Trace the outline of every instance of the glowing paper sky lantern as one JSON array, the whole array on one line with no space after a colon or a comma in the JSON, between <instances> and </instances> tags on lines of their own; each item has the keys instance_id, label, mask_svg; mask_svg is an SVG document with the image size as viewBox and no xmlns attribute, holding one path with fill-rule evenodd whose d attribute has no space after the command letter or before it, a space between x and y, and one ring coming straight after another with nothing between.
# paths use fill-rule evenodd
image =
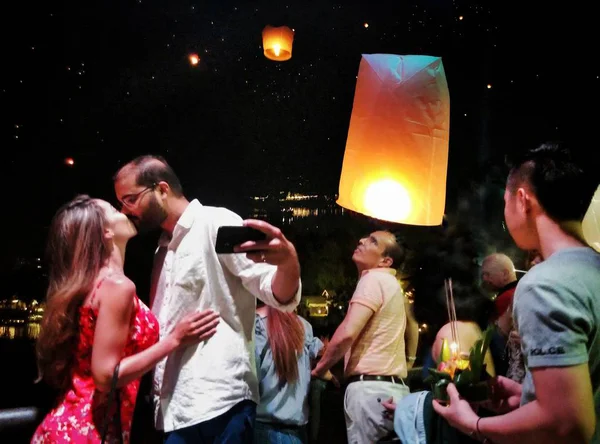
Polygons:
<instances>
[{"instance_id":1,"label":"glowing paper sky lantern","mask_svg":"<svg viewBox=\"0 0 600 444\"><path fill-rule=\"evenodd\" d=\"M343 207L379 219L398 223L429 226L440 225L444 214L448 155L449 125L449 93L441 57L415 55L403 56L385 54L363 55L360 65L351 119L339 187L339 197L337 203Z\"/></svg>"},{"instance_id":2,"label":"glowing paper sky lantern","mask_svg":"<svg viewBox=\"0 0 600 444\"><path fill-rule=\"evenodd\" d=\"M595 193L590 206L584 218L582 225L584 236L588 243L596 250L600 252L600 188L599 186Z\"/></svg>"},{"instance_id":3,"label":"glowing paper sky lantern","mask_svg":"<svg viewBox=\"0 0 600 444\"><path fill-rule=\"evenodd\" d=\"M262 31L264 55L269 59L277 61L285 61L290 59L292 55L292 48L294 36L294 31L286 26L277 27L267 26Z\"/></svg>"}]
</instances>

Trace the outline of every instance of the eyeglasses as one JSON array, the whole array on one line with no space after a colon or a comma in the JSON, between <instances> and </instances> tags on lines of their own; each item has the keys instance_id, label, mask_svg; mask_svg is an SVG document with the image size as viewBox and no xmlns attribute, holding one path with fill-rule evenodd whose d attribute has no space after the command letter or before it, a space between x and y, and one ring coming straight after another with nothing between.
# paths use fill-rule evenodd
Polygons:
<instances>
[{"instance_id":1,"label":"eyeglasses","mask_svg":"<svg viewBox=\"0 0 600 444\"><path fill-rule=\"evenodd\" d=\"M128 208L134 208L137 204L141 196L146 192L155 188L157 184L153 183L152 185L145 188L138 193L130 194L123 196L120 202L119 202L121 206L124 206Z\"/></svg>"}]
</instances>

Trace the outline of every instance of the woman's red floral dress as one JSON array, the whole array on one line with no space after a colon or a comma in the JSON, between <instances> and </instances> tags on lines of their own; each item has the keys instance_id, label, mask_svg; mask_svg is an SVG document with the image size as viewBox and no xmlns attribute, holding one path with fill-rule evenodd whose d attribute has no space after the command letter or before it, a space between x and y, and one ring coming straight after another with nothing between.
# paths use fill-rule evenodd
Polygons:
<instances>
[{"instance_id":1,"label":"woman's red floral dress","mask_svg":"<svg viewBox=\"0 0 600 444\"><path fill-rule=\"evenodd\" d=\"M91 371L91 362L94 333L97 316L97 310L90 305L85 305L80 308L80 336L77 349L71 389L65 394L60 404L49 413L37 429L32 439L32 443L100 443L104 418L109 394L96 391ZM130 334L125 347L123 358L140 352L157 342L159 337L159 327L156 318L146 306L135 295ZM140 382L139 378L119 389L123 443L129 442L134 409ZM109 417L110 424L106 442L117 442L113 419L116 412L116 405L113 405Z\"/></svg>"}]
</instances>

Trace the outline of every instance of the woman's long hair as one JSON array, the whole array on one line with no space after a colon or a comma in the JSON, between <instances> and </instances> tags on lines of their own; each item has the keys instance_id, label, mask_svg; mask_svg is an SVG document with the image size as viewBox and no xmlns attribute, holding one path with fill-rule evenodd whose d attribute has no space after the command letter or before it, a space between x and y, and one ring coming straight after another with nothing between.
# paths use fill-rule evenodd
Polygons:
<instances>
[{"instance_id":1,"label":"woman's long hair","mask_svg":"<svg viewBox=\"0 0 600 444\"><path fill-rule=\"evenodd\" d=\"M292 383L298 380L298 357L302 352L304 345L304 327L299 317L294 313L285 313L268 306L267 326L269 345L272 353L276 371L281 383Z\"/></svg>"},{"instance_id":2,"label":"woman's long hair","mask_svg":"<svg viewBox=\"0 0 600 444\"><path fill-rule=\"evenodd\" d=\"M75 354L79 335L79 310L86 297L91 291L101 268L106 262L110 254L109 245L104 235L104 231L107 223L105 213L95 200L86 195L80 195L60 208L53 218L49 232L47 247L47 257L49 268L49 286L47 292L46 307L36 348L39 376L52 386L64 393L70 386Z\"/></svg>"}]
</instances>

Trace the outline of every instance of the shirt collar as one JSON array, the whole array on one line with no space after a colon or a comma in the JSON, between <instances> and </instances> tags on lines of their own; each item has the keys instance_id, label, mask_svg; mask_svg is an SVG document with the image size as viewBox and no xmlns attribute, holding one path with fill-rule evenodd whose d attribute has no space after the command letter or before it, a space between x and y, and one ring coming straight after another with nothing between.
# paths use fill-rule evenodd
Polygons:
<instances>
[{"instance_id":1,"label":"shirt collar","mask_svg":"<svg viewBox=\"0 0 600 444\"><path fill-rule=\"evenodd\" d=\"M162 247L168 246L175 247L175 242L178 242L185 233L187 233L193 224L195 213L203 206L197 199L193 199L187 206L175 225L172 236L168 233L164 231L162 233L159 240L159 245Z\"/></svg>"},{"instance_id":2,"label":"shirt collar","mask_svg":"<svg viewBox=\"0 0 600 444\"><path fill-rule=\"evenodd\" d=\"M499 290L497 294L499 295L517 286L518 280L514 280L516 281L511 282L500 289Z\"/></svg>"},{"instance_id":3,"label":"shirt collar","mask_svg":"<svg viewBox=\"0 0 600 444\"><path fill-rule=\"evenodd\" d=\"M370 272L379 272L391 274L391 275L396 276L397 272L397 270L392 268L382 267L378 268L376 268L364 270L361 274L361 278Z\"/></svg>"},{"instance_id":4,"label":"shirt collar","mask_svg":"<svg viewBox=\"0 0 600 444\"><path fill-rule=\"evenodd\" d=\"M188 205L182 214L177 222L176 226L174 230L174 234L178 229L178 228L188 230L190 229L194 221L194 215L197 210L203 206L200 203L197 199L193 199Z\"/></svg>"}]
</instances>

